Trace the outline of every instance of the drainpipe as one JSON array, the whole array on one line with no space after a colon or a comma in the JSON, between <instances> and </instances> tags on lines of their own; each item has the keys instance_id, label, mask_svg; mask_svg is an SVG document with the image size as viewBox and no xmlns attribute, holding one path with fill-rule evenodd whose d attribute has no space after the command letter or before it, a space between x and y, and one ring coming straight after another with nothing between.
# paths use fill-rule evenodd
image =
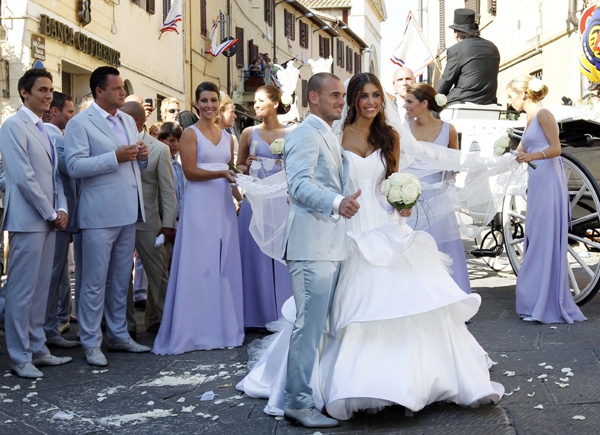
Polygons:
<instances>
[{"instance_id":1,"label":"drainpipe","mask_svg":"<svg viewBox=\"0 0 600 435\"><path fill-rule=\"evenodd\" d=\"M572 24L575 29L578 29L579 20L578 20L576 15L577 5L577 0L569 0L569 4L568 21Z\"/></svg>"}]
</instances>

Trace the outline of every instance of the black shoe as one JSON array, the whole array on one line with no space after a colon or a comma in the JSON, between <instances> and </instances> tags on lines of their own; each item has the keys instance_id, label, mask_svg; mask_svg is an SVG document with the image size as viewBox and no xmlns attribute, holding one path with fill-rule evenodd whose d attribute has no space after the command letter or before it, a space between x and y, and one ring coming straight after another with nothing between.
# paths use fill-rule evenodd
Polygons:
<instances>
[{"instance_id":1,"label":"black shoe","mask_svg":"<svg viewBox=\"0 0 600 435\"><path fill-rule=\"evenodd\" d=\"M147 328L147 332L154 333L152 334L157 334L161 325L161 323L159 322L156 323Z\"/></svg>"},{"instance_id":2,"label":"black shoe","mask_svg":"<svg viewBox=\"0 0 600 435\"><path fill-rule=\"evenodd\" d=\"M130 336L133 340L136 340L137 336L137 331L135 331L131 330L133 331L128 331L128 332Z\"/></svg>"},{"instance_id":3,"label":"black shoe","mask_svg":"<svg viewBox=\"0 0 600 435\"><path fill-rule=\"evenodd\" d=\"M134 308L143 311L145 311L146 307L146 301L145 299L143 300L135 301L134 304Z\"/></svg>"}]
</instances>

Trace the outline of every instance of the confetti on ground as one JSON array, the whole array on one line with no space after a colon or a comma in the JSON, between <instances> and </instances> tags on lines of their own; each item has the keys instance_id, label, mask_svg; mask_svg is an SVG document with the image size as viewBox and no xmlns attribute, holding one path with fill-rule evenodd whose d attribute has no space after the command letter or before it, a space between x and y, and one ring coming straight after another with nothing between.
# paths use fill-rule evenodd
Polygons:
<instances>
[{"instance_id":1,"label":"confetti on ground","mask_svg":"<svg viewBox=\"0 0 600 435\"><path fill-rule=\"evenodd\" d=\"M236 405L236 406L240 407L245 405L243 402Z\"/></svg>"},{"instance_id":2,"label":"confetti on ground","mask_svg":"<svg viewBox=\"0 0 600 435\"><path fill-rule=\"evenodd\" d=\"M200 401L209 401L214 400L215 396L214 392L211 390L209 391L207 391L200 396Z\"/></svg>"},{"instance_id":3,"label":"confetti on ground","mask_svg":"<svg viewBox=\"0 0 600 435\"><path fill-rule=\"evenodd\" d=\"M547 365L543 368L550 370L553 369L553 366L549 365Z\"/></svg>"},{"instance_id":4,"label":"confetti on ground","mask_svg":"<svg viewBox=\"0 0 600 435\"><path fill-rule=\"evenodd\" d=\"M23 397L22 402L26 403L30 402L30 399L28 398L24 398Z\"/></svg>"},{"instance_id":5,"label":"confetti on ground","mask_svg":"<svg viewBox=\"0 0 600 435\"><path fill-rule=\"evenodd\" d=\"M52 416L51 420L65 421L66 420L72 420L74 416L73 414L68 413L59 410Z\"/></svg>"},{"instance_id":6,"label":"confetti on ground","mask_svg":"<svg viewBox=\"0 0 600 435\"><path fill-rule=\"evenodd\" d=\"M567 377L563 378L559 378L560 381L564 382L568 382L569 380L569 378Z\"/></svg>"},{"instance_id":7,"label":"confetti on ground","mask_svg":"<svg viewBox=\"0 0 600 435\"><path fill-rule=\"evenodd\" d=\"M539 379L544 379L548 377L548 375L546 374L542 374L536 377Z\"/></svg>"},{"instance_id":8,"label":"confetti on ground","mask_svg":"<svg viewBox=\"0 0 600 435\"><path fill-rule=\"evenodd\" d=\"M555 326L551 326L550 329L557 329L557 327Z\"/></svg>"},{"instance_id":9,"label":"confetti on ground","mask_svg":"<svg viewBox=\"0 0 600 435\"><path fill-rule=\"evenodd\" d=\"M102 401L106 400L106 397L102 396L103 397L98 397L97 400L98 402L102 402Z\"/></svg>"},{"instance_id":10,"label":"confetti on ground","mask_svg":"<svg viewBox=\"0 0 600 435\"><path fill-rule=\"evenodd\" d=\"M99 419L99 423L102 424L114 426L120 426L124 423L139 424L151 419L170 417L176 416L178 414L173 413L171 409L167 410L159 409L154 409L154 410L142 413L121 415L115 415L106 417Z\"/></svg>"},{"instance_id":11,"label":"confetti on ground","mask_svg":"<svg viewBox=\"0 0 600 435\"><path fill-rule=\"evenodd\" d=\"M562 368L561 371L562 373L566 373L571 372L571 368Z\"/></svg>"},{"instance_id":12,"label":"confetti on ground","mask_svg":"<svg viewBox=\"0 0 600 435\"><path fill-rule=\"evenodd\" d=\"M13 401L13 399L5 399L4 398L3 403L12 403Z\"/></svg>"},{"instance_id":13,"label":"confetti on ground","mask_svg":"<svg viewBox=\"0 0 600 435\"><path fill-rule=\"evenodd\" d=\"M533 397L535 394L535 392L531 393L528 393L527 396L529 397Z\"/></svg>"},{"instance_id":14,"label":"confetti on ground","mask_svg":"<svg viewBox=\"0 0 600 435\"><path fill-rule=\"evenodd\" d=\"M519 386L515 389L512 390L515 392L521 391L520 390L520 386Z\"/></svg>"},{"instance_id":15,"label":"confetti on ground","mask_svg":"<svg viewBox=\"0 0 600 435\"><path fill-rule=\"evenodd\" d=\"M503 396L509 396L513 395L513 391L512 391L508 393L503 394L505 395Z\"/></svg>"},{"instance_id":16,"label":"confetti on ground","mask_svg":"<svg viewBox=\"0 0 600 435\"><path fill-rule=\"evenodd\" d=\"M146 403L146 405L151 406L155 405L154 404L154 401L150 401Z\"/></svg>"},{"instance_id":17,"label":"confetti on ground","mask_svg":"<svg viewBox=\"0 0 600 435\"><path fill-rule=\"evenodd\" d=\"M569 384L565 383L560 383L556 382L554 383L560 387L560 388L564 388L569 386Z\"/></svg>"},{"instance_id":18,"label":"confetti on ground","mask_svg":"<svg viewBox=\"0 0 600 435\"><path fill-rule=\"evenodd\" d=\"M533 380L533 378L530 378L526 381L528 382L532 382Z\"/></svg>"},{"instance_id":19,"label":"confetti on ground","mask_svg":"<svg viewBox=\"0 0 600 435\"><path fill-rule=\"evenodd\" d=\"M147 391L143 391L139 394L143 395L147 394Z\"/></svg>"},{"instance_id":20,"label":"confetti on ground","mask_svg":"<svg viewBox=\"0 0 600 435\"><path fill-rule=\"evenodd\" d=\"M571 418L574 420L585 420L585 416L581 415L576 415Z\"/></svg>"},{"instance_id":21,"label":"confetti on ground","mask_svg":"<svg viewBox=\"0 0 600 435\"><path fill-rule=\"evenodd\" d=\"M15 385L12 389L11 387L11 391L13 391L20 390L21 388L21 386L19 385Z\"/></svg>"},{"instance_id":22,"label":"confetti on ground","mask_svg":"<svg viewBox=\"0 0 600 435\"><path fill-rule=\"evenodd\" d=\"M542 363L537 364L540 366L545 366L546 364L546 362L542 362Z\"/></svg>"},{"instance_id":23,"label":"confetti on ground","mask_svg":"<svg viewBox=\"0 0 600 435\"><path fill-rule=\"evenodd\" d=\"M38 393L36 392L31 392L27 394L26 397L28 398L38 395Z\"/></svg>"},{"instance_id":24,"label":"confetti on ground","mask_svg":"<svg viewBox=\"0 0 600 435\"><path fill-rule=\"evenodd\" d=\"M509 357L505 354L501 354L501 357L505 358Z\"/></svg>"},{"instance_id":25,"label":"confetti on ground","mask_svg":"<svg viewBox=\"0 0 600 435\"><path fill-rule=\"evenodd\" d=\"M208 376L200 374L193 375L189 376L173 376L170 374L174 372L160 372L163 373L168 373L167 375L163 375L161 378L155 379L151 381L138 384L135 386L168 386L191 385L197 385L215 380L217 376L215 375Z\"/></svg>"},{"instance_id":26,"label":"confetti on ground","mask_svg":"<svg viewBox=\"0 0 600 435\"><path fill-rule=\"evenodd\" d=\"M91 373L96 374L100 373L100 371L98 370L92 370Z\"/></svg>"},{"instance_id":27,"label":"confetti on ground","mask_svg":"<svg viewBox=\"0 0 600 435\"><path fill-rule=\"evenodd\" d=\"M515 372L513 371L504 371L506 372L502 373L508 377L515 376Z\"/></svg>"},{"instance_id":28,"label":"confetti on ground","mask_svg":"<svg viewBox=\"0 0 600 435\"><path fill-rule=\"evenodd\" d=\"M544 409L543 405L539 404L533 408L536 409L542 410Z\"/></svg>"},{"instance_id":29,"label":"confetti on ground","mask_svg":"<svg viewBox=\"0 0 600 435\"><path fill-rule=\"evenodd\" d=\"M208 414L205 413L200 412L195 415L205 418L210 418L211 416L212 415Z\"/></svg>"},{"instance_id":30,"label":"confetti on ground","mask_svg":"<svg viewBox=\"0 0 600 435\"><path fill-rule=\"evenodd\" d=\"M566 373L567 378L568 377L570 377L574 376L574 373L573 372L570 372Z\"/></svg>"},{"instance_id":31,"label":"confetti on ground","mask_svg":"<svg viewBox=\"0 0 600 435\"><path fill-rule=\"evenodd\" d=\"M185 402L185 398L183 397L179 398L176 402L178 403L182 403Z\"/></svg>"},{"instance_id":32,"label":"confetti on ground","mask_svg":"<svg viewBox=\"0 0 600 435\"><path fill-rule=\"evenodd\" d=\"M185 413L189 413L193 412L196 407L197 406L192 405L188 407L182 407L182 408L181 412Z\"/></svg>"},{"instance_id":33,"label":"confetti on ground","mask_svg":"<svg viewBox=\"0 0 600 435\"><path fill-rule=\"evenodd\" d=\"M12 374L10 373L6 373L5 372L4 377L12 377Z\"/></svg>"},{"instance_id":34,"label":"confetti on ground","mask_svg":"<svg viewBox=\"0 0 600 435\"><path fill-rule=\"evenodd\" d=\"M213 421L217 420L219 417L218 415L214 415L211 419Z\"/></svg>"},{"instance_id":35,"label":"confetti on ground","mask_svg":"<svg viewBox=\"0 0 600 435\"><path fill-rule=\"evenodd\" d=\"M285 419L284 418L283 416L276 416L275 419L276 420L280 421Z\"/></svg>"},{"instance_id":36,"label":"confetti on ground","mask_svg":"<svg viewBox=\"0 0 600 435\"><path fill-rule=\"evenodd\" d=\"M490 360L492 365L497 365L498 363L498 362L491 360Z\"/></svg>"}]
</instances>

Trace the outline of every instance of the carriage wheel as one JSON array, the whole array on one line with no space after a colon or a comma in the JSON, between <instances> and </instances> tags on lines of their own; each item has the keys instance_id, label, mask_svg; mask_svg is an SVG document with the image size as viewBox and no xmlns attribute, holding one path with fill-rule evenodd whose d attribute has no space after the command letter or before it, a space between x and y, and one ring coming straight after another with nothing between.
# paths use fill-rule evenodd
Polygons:
<instances>
[{"instance_id":1,"label":"carriage wheel","mask_svg":"<svg viewBox=\"0 0 600 435\"><path fill-rule=\"evenodd\" d=\"M484 256L480 258L485 264L493 270L499 272L509 272L513 269L507 256L505 248L499 255L493 256ZM501 244L504 244L504 239L502 231L496 230L495 231L496 240L494 238L491 231L489 231L480 235L475 238L475 245L484 249L494 249L496 246L496 241Z\"/></svg>"},{"instance_id":2,"label":"carriage wheel","mask_svg":"<svg viewBox=\"0 0 600 435\"><path fill-rule=\"evenodd\" d=\"M600 201L600 189L595 179L583 164L571 155L563 153L562 156L568 185L572 220L572 227L569 232L568 257L569 267L568 271L571 291L575 301L580 306L588 302L600 290L600 238L598 238ZM523 250L524 232L526 221L526 197L520 195L512 196L505 197L502 213L502 222L506 252L514 273L518 274L523 257Z\"/></svg>"}]
</instances>

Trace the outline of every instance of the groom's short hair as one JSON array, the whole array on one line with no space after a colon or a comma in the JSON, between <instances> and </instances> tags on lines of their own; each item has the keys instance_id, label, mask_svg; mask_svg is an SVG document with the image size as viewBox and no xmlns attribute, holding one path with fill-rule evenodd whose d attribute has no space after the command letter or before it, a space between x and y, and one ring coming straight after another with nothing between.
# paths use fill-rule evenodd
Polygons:
<instances>
[{"instance_id":1,"label":"groom's short hair","mask_svg":"<svg viewBox=\"0 0 600 435\"><path fill-rule=\"evenodd\" d=\"M311 92L315 92L320 95L322 90L323 83L326 79L330 78L340 81L339 77L331 73L323 72L322 73L318 73L314 75L309 79L306 90L306 97L308 98Z\"/></svg>"}]
</instances>

